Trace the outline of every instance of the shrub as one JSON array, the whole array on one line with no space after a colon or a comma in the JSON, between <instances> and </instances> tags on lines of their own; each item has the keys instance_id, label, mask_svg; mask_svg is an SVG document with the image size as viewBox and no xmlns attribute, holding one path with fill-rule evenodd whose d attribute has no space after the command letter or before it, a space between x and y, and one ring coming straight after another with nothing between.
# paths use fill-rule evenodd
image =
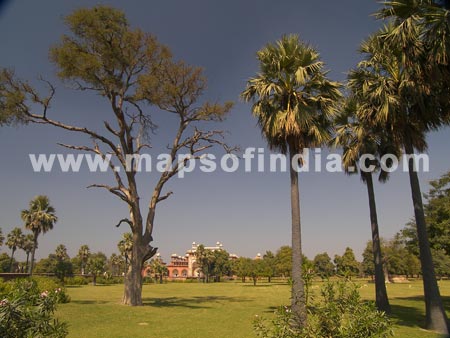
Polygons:
<instances>
[{"instance_id":1,"label":"shrub","mask_svg":"<svg viewBox=\"0 0 450 338\"><path fill-rule=\"evenodd\" d=\"M289 307L283 307L277 310L275 317L269 325L264 318L256 317L254 324L254 329L259 337L268 338L318 338L322 337L333 338L386 338L393 335L391 327L393 326L385 313L377 311L373 302L366 302L361 299L357 286L349 281L340 281L336 282L328 282L321 288L320 297L318 300L311 298L309 302L308 311L309 315L306 327L299 329L294 329L289 326L292 319L292 314Z\"/></svg>"},{"instance_id":2,"label":"shrub","mask_svg":"<svg viewBox=\"0 0 450 338\"><path fill-rule=\"evenodd\" d=\"M56 298L57 303L66 303L70 302L70 297L66 293L59 280L55 278L42 276L34 276L30 278L36 282L37 287L40 292L45 292L52 293L56 294Z\"/></svg>"},{"instance_id":3,"label":"shrub","mask_svg":"<svg viewBox=\"0 0 450 338\"><path fill-rule=\"evenodd\" d=\"M0 302L0 336L4 338L30 337L37 338L49 337L54 338L61 338L67 336L67 324L58 321L53 316L58 300L58 291L48 292L49 291L40 292L36 281L31 279L18 279L9 285L7 293L2 295L2 299Z\"/></svg>"},{"instance_id":4,"label":"shrub","mask_svg":"<svg viewBox=\"0 0 450 338\"><path fill-rule=\"evenodd\" d=\"M31 279L33 279L36 283L38 288L41 292L44 291L52 291L62 286L60 280L54 277L38 276L32 276Z\"/></svg>"},{"instance_id":5,"label":"shrub","mask_svg":"<svg viewBox=\"0 0 450 338\"><path fill-rule=\"evenodd\" d=\"M64 284L67 285L73 285L71 286L78 285L87 285L89 282L88 278L79 276L74 276L76 277L66 277L64 280Z\"/></svg>"},{"instance_id":6,"label":"shrub","mask_svg":"<svg viewBox=\"0 0 450 338\"><path fill-rule=\"evenodd\" d=\"M98 276L96 280L96 283L99 284L107 285L118 284L123 284L124 282L124 278L122 277L112 277L102 276Z\"/></svg>"}]
</instances>

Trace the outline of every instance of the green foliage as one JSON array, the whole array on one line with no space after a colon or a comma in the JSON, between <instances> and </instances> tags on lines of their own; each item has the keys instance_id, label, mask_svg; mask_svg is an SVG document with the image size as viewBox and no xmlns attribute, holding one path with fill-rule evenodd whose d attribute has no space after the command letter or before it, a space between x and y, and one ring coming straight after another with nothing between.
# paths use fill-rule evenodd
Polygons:
<instances>
[{"instance_id":1,"label":"green foliage","mask_svg":"<svg viewBox=\"0 0 450 338\"><path fill-rule=\"evenodd\" d=\"M58 289L51 291L41 291L36 282L36 281L28 279L17 279L11 285L7 292L1 295L2 299L0 303L0 336L6 338L15 338L19 337L32 338L41 338L45 337L58 338L66 337L68 333L66 323L59 322L53 315L56 309L56 304L61 301Z\"/></svg>"},{"instance_id":2,"label":"green foliage","mask_svg":"<svg viewBox=\"0 0 450 338\"><path fill-rule=\"evenodd\" d=\"M37 249L38 241L37 241L39 234L44 233L52 229L54 225L58 220L55 209L51 204L50 206L50 201L48 197L43 195L39 195L29 202L29 209L21 210L21 217L25 224L26 228L32 231L33 235L33 241L32 252L30 267L29 272L33 273L34 264L34 260L35 250Z\"/></svg>"},{"instance_id":3,"label":"green foliage","mask_svg":"<svg viewBox=\"0 0 450 338\"><path fill-rule=\"evenodd\" d=\"M62 281L64 281L64 277L68 277L73 275L73 267L71 261L67 260L63 260L65 261L58 261L55 267L55 275Z\"/></svg>"},{"instance_id":4,"label":"green foliage","mask_svg":"<svg viewBox=\"0 0 450 338\"><path fill-rule=\"evenodd\" d=\"M64 278L64 285L70 286L74 286L87 285L89 282L87 278L79 276L76 276L72 277L68 277Z\"/></svg>"},{"instance_id":5,"label":"green foliage","mask_svg":"<svg viewBox=\"0 0 450 338\"><path fill-rule=\"evenodd\" d=\"M450 171L449 171L438 179L430 181L431 188L425 196L427 201L424 205L424 209L427 227L427 231L431 248L437 250L444 250L447 255L450 255ZM400 235L404 241L409 251L418 256L419 251L416 225L414 221L411 221L406 224L405 228L401 230Z\"/></svg>"},{"instance_id":6,"label":"green foliage","mask_svg":"<svg viewBox=\"0 0 450 338\"><path fill-rule=\"evenodd\" d=\"M433 260L434 264L435 271L437 276L443 277L444 276L450 276L450 257L444 250L440 250L432 249Z\"/></svg>"},{"instance_id":7,"label":"green foliage","mask_svg":"<svg viewBox=\"0 0 450 338\"><path fill-rule=\"evenodd\" d=\"M281 276L287 277L291 276L292 266L292 248L289 246L282 246L277 250L275 258L276 262L277 275L283 275Z\"/></svg>"},{"instance_id":8,"label":"green foliage","mask_svg":"<svg viewBox=\"0 0 450 338\"><path fill-rule=\"evenodd\" d=\"M55 255L54 254L50 254L47 258L44 258L38 261L35 265L34 272L39 273L55 273L56 267L58 260L57 260Z\"/></svg>"},{"instance_id":9,"label":"green foliage","mask_svg":"<svg viewBox=\"0 0 450 338\"><path fill-rule=\"evenodd\" d=\"M261 259L249 259L248 263L249 265L249 277L251 277L253 281L253 283L256 287L257 279L263 276L264 276L265 270L265 265L263 260Z\"/></svg>"},{"instance_id":10,"label":"green foliage","mask_svg":"<svg viewBox=\"0 0 450 338\"><path fill-rule=\"evenodd\" d=\"M124 278L122 277L112 277L108 275L104 276L99 276L96 278L96 282L97 284L108 285L119 284L123 284L124 282Z\"/></svg>"},{"instance_id":11,"label":"green foliage","mask_svg":"<svg viewBox=\"0 0 450 338\"><path fill-rule=\"evenodd\" d=\"M334 262L336 266L336 271L338 275L351 277L352 276L357 276L360 269L360 264L356 261L354 253L351 248L347 247L343 255L341 256L335 254Z\"/></svg>"},{"instance_id":12,"label":"green foliage","mask_svg":"<svg viewBox=\"0 0 450 338\"><path fill-rule=\"evenodd\" d=\"M276 258L274 254L270 251L266 251L266 252L263 256L264 268L264 272L263 276L268 277L270 283L271 278L275 276L276 276L277 271L276 270Z\"/></svg>"},{"instance_id":13,"label":"green foliage","mask_svg":"<svg viewBox=\"0 0 450 338\"><path fill-rule=\"evenodd\" d=\"M394 335L391 329L392 324L388 318L384 313L377 311L375 304L372 302L366 302L362 300L357 286L351 282L341 281L336 282L328 282L321 288L319 300L312 299L308 301L309 307L308 306L309 313L307 326L299 329L295 329L291 327L292 315L290 307L282 307L277 310L275 314L275 318L268 324L264 318L257 317L254 322L254 328L257 336L265 338L385 338Z\"/></svg>"},{"instance_id":14,"label":"green foliage","mask_svg":"<svg viewBox=\"0 0 450 338\"><path fill-rule=\"evenodd\" d=\"M137 29L132 31L123 12L107 6L96 6L90 9L79 9L64 19L72 34L63 36L61 42L50 50L50 58L58 67L58 74L62 79L73 81L76 85L100 91L106 96L106 91L120 92L125 85L126 77L125 73L132 72L132 75L141 74L148 71L160 61L168 57L170 53L167 49L159 44L154 37ZM129 94L133 95L130 90Z\"/></svg>"},{"instance_id":15,"label":"green foliage","mask_svg":"<svg viewBox=\"0 0 450 338\"><path fill-rule=\"evenodd\" d=\"M61 283L57 278L41 276L33 276L32 279L36 284L38 289L42 292L45 291L53 291L61 287Z\"/></svg>"},{"instance_id":16,"label":"green foliage","mask_svg":"<svg viewBox=\"0 0 450 338\"><path fill-rule=\"evenodd\" d=\"M99 253L91 254L90 256L88 260L87 259L86 271L87 273L92 275L93 277L93 284L96 285L97 277L99 275L103 274L106 270L106 263L107 259L105 255L101 252L97 252Z\"/></svg>"},{"instance_id":17,"label":"green foliage","mask_svg":"<svg viewBox=\"0 0 450 338\"><path fill-rule=\"evenodd\" d=\"M314 268L316 273L323 279L327 278L333 275L335 271L335 267L331 260L330 255L329 257L328 253L324 252L325 253L317 254L315 257L313 261Z\"/></svg>"},{"instance_id":18,"label":"green foliage","mask_svg":"<svg viewBox=\"0 0 450 338\"><path fill-rule=\"evenodd\" d=\"M159 254L155 258L150 260L149 265L151 274L155 281L157 281L161 284L163 283L163 279L165 275L166 277L168 273L168 270L166 266L163 262Z\"/></svg>"},{"instance_id":19,"label":"green foliage","mask_svg":"<svg viewBox=\"0 0 450 338\"><path fill-rule=\"evenodd\" d=\"M15 125L21 123L26 123L27 119L20 106L24 99L23 93L21 93L20 89L14 88L8 88L8 84L11 77L10 77L13 72L10 70L2 69L0 72L0 126L11 125Z\"/></svg>"},{"instance_id":20,"label":"green foliage","mask_svg":"<svg viewBox=\"0 0 450 338\"><path fill-rule=\"evenodd\" d=\"M232 264L229 259L229 253L223 249L215 250L206 249L203 245L199 245L196 250L196 261L200 270L205 276L205 282L210 282L210 277L214 277L214 281L219 281L222 276L231 274L232 268Z\"/></svg>"},{"instance_id":21,"label":"green foliage","mask_svg":"<svg viewBox=\"0 0 450 338\"><path fill-rule=\"evenodd\" d=\"M6 253L1 253L0 256L0 272L9 272L10 268L10 260L11 260L10 256Z\"/></svg>"},{"instance_id":22,"label":"green foliage","mask_svg":"<svg viewBox=\"0 0 450 338\"><path fill-rule=\"evenodd\" d=\"M293 146L293 151L298 152L305 147L328 142L331 136L329 126L330 120L335 113L336 103L341 97L340 84L327 79L324 63L320 59L320 55L315 49L303 41L296 35L285 35L275 43L270 43L256 53L261 67L257 76L248 80L246 89L242 92L241 97L246 101L253 101L252 112L257 119L263 135L267 140L270 148L286 153L289 146Z\"/></svg>"},{"instance_id":23,"label":"green foliage","mask_svg":"<svg viewBox=\"0 0 450 338\"><path fill-rule=\"evenodd\" d=\"M238 259L233 261L232 266L233 271L237 276L241 278L244 283L245 281L245 277L250 276L251 264L251 259L243 257L239 257Z\"/></svg>"}]
</instances>

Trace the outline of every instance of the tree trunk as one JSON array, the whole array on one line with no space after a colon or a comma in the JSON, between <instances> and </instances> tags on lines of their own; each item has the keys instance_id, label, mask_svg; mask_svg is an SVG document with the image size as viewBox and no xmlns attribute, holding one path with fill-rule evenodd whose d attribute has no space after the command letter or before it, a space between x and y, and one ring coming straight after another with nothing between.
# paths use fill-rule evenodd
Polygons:
<instances>
[{"instance_id":1,"label":"tree trunk","mask_svg":"<svg viewBox=\"0 0 450 338\"><path fill-rule=\"evenodd\" d=\"M133 248L130 261L128 270L125 277L124 290L124 294L122 302L123 304L133 306L142 306L142 287L143 281L141 273L144 261L139 253L139 249L134 240L133 242Z\"/></svg>"},{"instance_id":2,"label":"tree trunk","mask_svg":"<svg viewBox=\"0 0 450 338\"><path fill-rule=\"evenodd\" d=\"M410 181L412 198L414 207L414 211L417 229L420 255L421 267L423 279L426 313L426 329L433 330L448 336L449 332L446 313L445 313L436 278L427 231L425 218L424 214L422 198L418 176L415 166L414 159L410 159L408 164ZM407 139L405 143L405 153L408 155L414 155L411 139Z\"/></svg>"},{"instance_id":3,"label":"tree trunk","mask_svg":"<svg viewBox=\"0 0 450 338\"><path fill-rule=\"evenodd\" d=\"M26 254L27 256L26 260L26 264L25 271L29 272L28 271L29 263L29 256L30 252L28 250Z\"/></svg>"},{"instance_id":4,"label":"tree trunk","mask_svg":"<svg viewBox=\"0 0 450 338\"><path fill-rule=\"evenodd\" d=\"M257 278L255 277L253 277L253 285L256 286L257 282Z\"/></svg>"},{"instance_id":5,"label":"tree trunk","mask_svg":"<svg viewBox=\"0 0 450 338\"><path fill-rule=\"evenodd\" d=\"M389 273L388 269L387 262L383 262L383 272L384 270L385 283L390 283L389 277Z\"/></svg>"},{"instance_id":6,"label":"tree trunk","mask_svg":"<svg viewBox=\"0 0 450 338\"><path fill-rule=\"evenodd\" d=\"M97 275L95 273L93 276L93 286L96 286L96 279Z\"/></svg>"},{"instance_id":7,"label":"tree trunk","mask_svg":"<svg viewBox=\"0 0 450 338\"><path fill-rule=\"evenodd\" d=\"M13 247L11 256L10 261L10 273L13 273L13 258L15 250L15 247L14 249Z\"/></svg>"},{"instance_id":8,"label":"tree trunk","mask_svg":"<svg viewBox=\"0 0 450 338\"><path fill-rule=\"evenodd\" d=\"M372 238L372 243L373 255L375 270L375 281L376 299L376 303L378 310L389 314L391 311L386 288L384 271L383 270L383 264L379 232L376 206L373 183L372 173L364 173L368 192L370 214Z\"/></svg>"},{"instance_id":9,"label":"tree trunk","mask_svg":"<svg viewBox=\"0 0 450 338\"><path fill-rule=\"evenodd\" d=\"M37 246L37 241L38 233L36 232L34 232L34 241L33 248L31 253L31 257L29 270L29 274L31 277L33 273L34 263L35 253Z\"/></svg>"},{"instance_id":10,"label":"tree trunk","mask_svg":"<svg viewBox=\"0 0 450 338\"><path fill-rule=\"evenodd\" d=\"M306 309L306 303L304 286L304 282L302 274L302 256L301 233L300 208L298 173L294 168L292 162L294 156L297 153L292 144L289 144L290 172L291 200L292 230L292 285L291 308L293 316L292 327L305 327L307 318Z\"/></svg>"}]
</instances>

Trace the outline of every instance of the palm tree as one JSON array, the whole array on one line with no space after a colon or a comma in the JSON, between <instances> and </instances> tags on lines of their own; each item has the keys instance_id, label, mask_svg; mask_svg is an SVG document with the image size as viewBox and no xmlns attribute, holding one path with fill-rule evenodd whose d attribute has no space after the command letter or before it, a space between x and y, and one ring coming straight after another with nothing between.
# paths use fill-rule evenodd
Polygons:
<instances>
[{"instance_id":1,"label":"palm tree","mask_svg":"<svg viewBox=\"0 0 450 338\"><path fill-rule=\"evenodd\" d=\"M168 270L166 266L163 262L158 253L156 258L151 260L150 263L151 270L154 274L155 279L158 278L160 284L163 284L163 276L167 274Z\"/></svg>"},{"instance_id":2,"label":"palm tree","mask_svg":"<svg viewBox=\"0 0 450 338\"><path fill-rule=\"evenodd\" d=\"M25 251L27 258L26 257L26 262L25 271L28 271L29 263L29 256L33 249L34 245L34 238L33 234L27 234L25 237L24 242L21 248L21 249Z\"/></svg>"},{"instance_id":3,"label":"palm tree","mask_svg":"<svg viewBox=\"0 0 450 338\"><path fill-rule=\"evenodd\" d=\"M38 237L40 233L45 233L50 230L53 229L53 225L57 222L57 218L54 207L50 205L49 199L47 196L39 195L29 202L29 209L22 210L21 215L22 220L25 222L25 227L33 232L33 249L31 253L31 262L29 270L29 274L32 275L34 264L35 251L38 245Z\"/></svg>"},{"instance_id":4,"label":"palm tree","mask_svg":"<svg viewBox=\"0 0 450 338\"><path fill-rule=\"evenodd\" d=\"M132 233L124 233L122 239L123 240L120 240L118 244L118 248L122 256L124 256L125 260L125 273L127 273L128 269L128 262L130 258L131 252L132 254L133 244Z\"/></svg>"},{"instance_id":5,"label":"palm tree","mask_svg":"<svg viewBox=\"0 0 450 338\"><path fill-rule=\"evenodd\" d=\"M341 97L340 84L327 79L319 53L307 44L301 41L297 35L283 36L276 44L270 43L256 54L260 64L260 71L257 76L249 80L246 88L241 95L245 101L253 101L252 111L259 124L270 149L280 151L284 154L289 153L290 164L291 196L292 231L292 277L293 283L292 287L291 308L294 315L293 326L302 327L306 322L306 304L302 271L301 227L300 214L300 206L297 163L293 163L296 156L306 148L321 146L331 139L330 122L336 111L336 103Z\"/></svg>"},{"instance_id":6,"label":"palm tree","mask_svg":"<svg viewBox=\"0 0 450 338\"><path fill-rule=\"evenodd\" d=\"M59 244L55 250L55 255L59 261L63 261L69 258L67 251L67 249L65 245L61 244L60 245Z\"/></svg>"},{"instance_id":7,"label":"palm tree","mask_svg":"<svg viewBox=\"0 0 450 338\"><path fill-rule=\"evenodd\" d=\"M114 253L110 256L109 261L111 265L112 273L114 275L118 275L120 271L120 266L122 265L123 261L122 257L117 255L118 254Z\"/></svg>"},{"instance_id":8,"label":"palm tree","mask_svg":"<svg viewBox=\"0 0 450 338\"><path fill-rule=\"evenodd\" d=\"M82 245L79 250L78 252L78 256L80 260L81 264L81 274L84 275L85 273L85 269L88 259L90 255L90 250L88 246L89 245Z\"/></svg>"},{"instance_id":9,"label":"palm tree","mask_svg":"<svg viewBox=\"0 0 450 338\"><path fill-rule=\"evenodd\" d=\"M15 252L17 248L21 248L22 245L24 241L24 236L21 229L17 227L16 227L7 235L7 239L6 244L12 251L11 253L10 264L10 272L13 272L13 257Z\"/></svg>"},{"instance_id":10,"label":"palm tree","mask_svg":"<svg viewBox=\"0 0 450 338\"><path fill-rule=\"evenodd\" d=\"M335 121L336 134L333 142L335 146L341 146L343 149L343 159L342 163L347 174L353 174L357 172L358 165L359 161L365 160L364 167L360 171L360 176L363 182L366 183L368 194L371 226L373 258L375 269L375 285L376 303L378 310L390 313L391 311L385 283L386 278L383 267L383 257L381 249L379 230L373 181L373 173L378 170L380 174L378 178L380 182L385 182L388 178L388 172L382 169L380 163L380 159L386 154L394 154L398 157L400 156L398 147L393 142L385 130L368 125L358 120L357 113L359 106L357 95L352 96L350 86L350 96L346 101L341 113L337 117ZM371 160L366 159L365 155L374 155ZM354 73L350 72L349 77L351 78Z\"/></svg>"},{"instance_id":11,"label":"palm tree","mask_svg":"<svg viewBox=\"0 0 450 338\"><path fill-rule=\"evenodd\" d=\"M407 48L402 44L392 44L391 37L397 35L400 28L393 24L387 26L362 44L361 51L365 57L353 73L353 77L349 83L350 87L355 88L363 100L357 117L371 125L375 124L386 130L397 144L401 145L408 160L411 191L419 241L421 263L424 285L424 290L426 309L426 322L427 328L448 334L447 320L436 279L426 227L422 198L414 157L414 151L423 152L427 149L426 133L437 129L448 121L448 114L439 91L434 89L436 84L431 82L426 74L430 70L423 51L423 44L418 39L422 34L419 27L408 22L408 30L401 39L409 38ZM443 81L436 79L438 83L444 85Z\"/></svg>"}]
</instances>

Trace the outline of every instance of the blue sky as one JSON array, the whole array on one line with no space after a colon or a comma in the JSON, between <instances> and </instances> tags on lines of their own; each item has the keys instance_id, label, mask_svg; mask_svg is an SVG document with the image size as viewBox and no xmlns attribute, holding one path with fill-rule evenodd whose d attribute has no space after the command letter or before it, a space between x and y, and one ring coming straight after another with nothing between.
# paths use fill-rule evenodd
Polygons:
<instances>
[{"instance_id":1,"label":"blue sky","mask_svg":"<svg viewBox=\"0 0 450 338\"><path fill-rule=\"evenodd\" d=\"M239 93L245 88L246 80L258 71L255 53L267 43L280 38L282 34L296 33L319 50L334 80L344 80L346 72L359 61L356 51L360 42L382 24L370 16L379 6L376 1L344 0L331 2L246 0L212 1L205 0L153 2L135 1L98 1L124 10L132 26L141 28L156 35L160 41L170 47L175 57L204 68L209 84L205 98L214 101L235 101L236 105L227 121L220 127L229 131L228 142L242 147L266 147L258 128L250 113L250 106L239 101ZM287 173L245 173L241 171L232 174L220 172L208 174L196 172L169 185L175 194L160 206L157 214L153 241L166 258L172 253L183 254L193 241L210 245L220 240L228 251L245 256L252 256L290 243L290 221L289 178ZM20 210L27 207L29 200L39 194L48 195L60 218L54 229L40 238L37 258L45 257L61 243L66 244L72 257L82 244L88 244L93 252L100 250L108 255L117 250L116 245L126 227L114 228L117 221L126 216L126 207L109 193L99 190L85 189L90 183L112 183L112 174L92 174L85 170L80 173L34 173L28 158L29 153L64 153L56 142L83 144L88 142L84 137L48 127L32 125L0 129L0 226L6 234L15 226L22 226ZM1 66L14 68L21 77L35 79L40 73L57 85L57 95L50 115L55 118L80 125L98 126L102 119L109 114L106 104L97 96L70 91L54 77L54 67L48 60L48 49L66 31L62 18L76 8L93 5L93 1L13 0L2 7L0 16ZM347 245L353 248L359 257L370 235L370 229L366 189L357 176L323 173L301 173L300 182L304 252L310 258L323 251L342 254ZM391 237L410 219L413 213L407 173L398 172L393 175L388 183L375 186L381 233L383 237ZM450 134L448 128L429 135L430 172L420 175L423 190L427 190L427 182L450 169L448 146ZM163 151L174 126L173 121L154 113L161 130L153 137L156 151ZM143 173L140 178L142 200L149 199L155 175Z\"/></svg>"}]
</instances>

